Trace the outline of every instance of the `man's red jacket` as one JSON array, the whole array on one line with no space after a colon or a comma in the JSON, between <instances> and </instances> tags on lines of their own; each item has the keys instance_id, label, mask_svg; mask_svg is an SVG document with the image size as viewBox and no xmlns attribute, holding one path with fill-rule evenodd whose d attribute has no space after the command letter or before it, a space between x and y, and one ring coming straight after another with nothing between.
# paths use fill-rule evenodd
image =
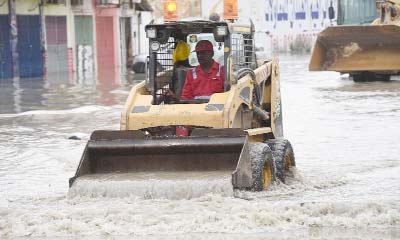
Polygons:
<instances>
[{"instance_id":1,"label":"man's red jacket","mask_svg":"<svg viewBox=\"0 0 400 240\"><path fill-rule=\"evenodd\" d=\"M204 72L200 65L199 65L192 69L187 73L184 86L181 95L181 99L192 99L197 96L209 96L215 93L224 92L224 67L218 63L214 61L212 66L208 73Z\"/></svg>"}]
</instances>

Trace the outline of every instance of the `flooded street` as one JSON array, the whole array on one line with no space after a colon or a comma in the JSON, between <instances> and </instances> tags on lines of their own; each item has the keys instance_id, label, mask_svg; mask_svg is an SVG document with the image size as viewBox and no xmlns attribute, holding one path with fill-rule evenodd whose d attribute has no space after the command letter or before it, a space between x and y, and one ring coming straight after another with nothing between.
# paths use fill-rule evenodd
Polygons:
<instances>
[{"instance_id":1,"label":"flooded street","mask_svg":"<svg viewBox=\"0 0 400 240\"><path fill-rule=\"evenodd\" d=\"M74 175L84 148L91 132L96 129L119 129L120 112L131 86L137 82L128 77L113 75L108 79L86 80L75 81L50 77L46 80L24 79L14 82L0 81L0 239L7 239L111 239L188 239L400 239L400 102L400 81L356 83L333 72L307 72L309 56L285 56L280 56L281 84L285 137L291 141L295 154L297 166L295 177L286 184L274 185L270 191L257 193L235 192L231 196L204 193L195 198L170 199L166 190L165 198L151 198L132 196L122 198L94 197L68 197L68 179ZM76 136L82 140L69 140L70 136ZM159 188L156 183L152 190Z\"/></svg>"}]
</instances>

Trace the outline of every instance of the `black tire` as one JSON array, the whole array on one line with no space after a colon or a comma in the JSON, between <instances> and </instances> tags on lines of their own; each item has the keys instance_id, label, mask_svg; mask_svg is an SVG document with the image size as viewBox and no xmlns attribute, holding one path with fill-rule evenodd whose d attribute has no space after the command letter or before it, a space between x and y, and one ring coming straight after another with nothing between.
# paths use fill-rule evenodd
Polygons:
<instances>
[{"instance_id":1,"label":"black tire","mask_svg":"<svg viewBox=\"0 0 400 240\"><path fill-rule=\"evenodd\" d=\"M145 62L137 62L133 64L132 69L135 73L145 73L145 66L146 66Z\"/></svg>"},{"instance_id":2,"label":"black tire","mask_svg":"<svg viewBox=\"0 0 400 240\"><path fill-rule=\"evenodd\" d=\"M252 174L253 182L252 186L250 190L255 191L261 191L268 188L275 180L275 175L276 169L274 161L271 150L267 144L263 143L250 143L250 155L252 167Z\"/></svg>"},{"instance_id":3,"label":"black tire","mask_svg":"<svg viewBox=\"0 0 400 240\"><path fill-rule=\"evenodd\" d=\"M292 167L296 166L295 165L295 159L293 149L289 141L285 139L271 139L266 142L269 146L272 152L273 157L274 157L276 168L276 176L281 182L285 183L287 177L289 176L293 176Z\"/></svg>"},{"instance_id":4,"label":"black tire","mask_svg":"<svg viewBox=\"0 0 400 240\"><path fill-rule=\"evenodd\" d=\"M363 82L380 81L390 81L390 74L378 74L371 72L362 72L360 73L351 75L353 79L354 82Z\"/></svg>"},{"instance_id":5,"label":"black tire","mask_svg":"<svg viewBox=\"0 0 400 240\"><path fill-rule=\"evenodd\" d=\"M355 74L350 76L352 77L352 78L354 82L363 82L365 81L363 76L361 75L363 74Z\"/></svg>"}]
</instances>

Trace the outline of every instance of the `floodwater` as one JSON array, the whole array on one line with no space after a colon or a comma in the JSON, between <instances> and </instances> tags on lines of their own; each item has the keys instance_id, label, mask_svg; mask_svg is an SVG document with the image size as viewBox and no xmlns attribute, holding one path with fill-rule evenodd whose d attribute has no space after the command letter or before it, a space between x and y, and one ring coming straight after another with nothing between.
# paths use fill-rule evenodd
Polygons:
<instances>
[{"instance_id":1,"label":"floodwater","mask_svg":"<svg viewBox=\"0 0 400 240\"><path fill-rule=\"evenodd\" d=\"M0 87L0 239L7 239L223 239L400 239L400 100L400 81L356 83L333 72L307 72L308 56L281 56L281 81L285 137L292 141L297 163L294 177L285 184L274 185L269 191L257 193L235 192L224 194L204 191L193 197L184 194L178 198L161 187L163 183L158 182L151 186L156 195L113 197L99 195L93 196L69 196L68 179L73 176L90 133L96 129L118 129L120 112L131 85L136 82L130 77L114 75L101 79L70 80L50 77L46 80L29 79L11 82L2 80ZM69 140L69 136L77 136L83 140ZM196 181L191 181L192 188L196 188Z\"/></svg>"},{"instance_id":2,"label":"floodwater","mask_svg":"<svg viewBox=\"0 0 400 240\"><path fill-rule=\"evenodd\" d=\"M128 197L136 197L144 199L156 199L163 198L172 200L187 199L191 199L201 197L208 193L217 194L221 196L233 196L233 188L231 182L231 177L232 171L190 171L186 172L178 171L154 171L150 172L115 174L110 173L106 174L92 174L83 176L76 179L69 191L69 198L82 197L104 197L109 198L117 197L121 198Z\"/></svg>"}]
</instances>

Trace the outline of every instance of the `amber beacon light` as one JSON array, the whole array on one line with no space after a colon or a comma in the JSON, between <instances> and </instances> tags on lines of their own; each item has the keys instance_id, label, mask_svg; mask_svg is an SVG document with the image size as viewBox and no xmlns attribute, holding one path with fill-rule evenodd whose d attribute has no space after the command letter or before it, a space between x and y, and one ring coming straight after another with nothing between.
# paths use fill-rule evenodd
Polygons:
<instances>
[{"instance_id":1,"label":"amber beacon light","mask_svg":"<svg viewBox=\"0 0 400 240\"><path fill-rule=\"evenodd\" d=\"M237 0L224 0L223 12L223 16L225 20L234 20L238 19L238 5Z\"/></svg>"},{"instance_id":2,"label":"amber beacon light","mask_svg":"<svg viewBox=\"0 0 400 240\"><path fill-rule=\"evenodd\" d=\"M177 21L178 16L177 15L177 1L175 0L168 0L164 1L164 22Z\"/></svg>"}]
</instances>

